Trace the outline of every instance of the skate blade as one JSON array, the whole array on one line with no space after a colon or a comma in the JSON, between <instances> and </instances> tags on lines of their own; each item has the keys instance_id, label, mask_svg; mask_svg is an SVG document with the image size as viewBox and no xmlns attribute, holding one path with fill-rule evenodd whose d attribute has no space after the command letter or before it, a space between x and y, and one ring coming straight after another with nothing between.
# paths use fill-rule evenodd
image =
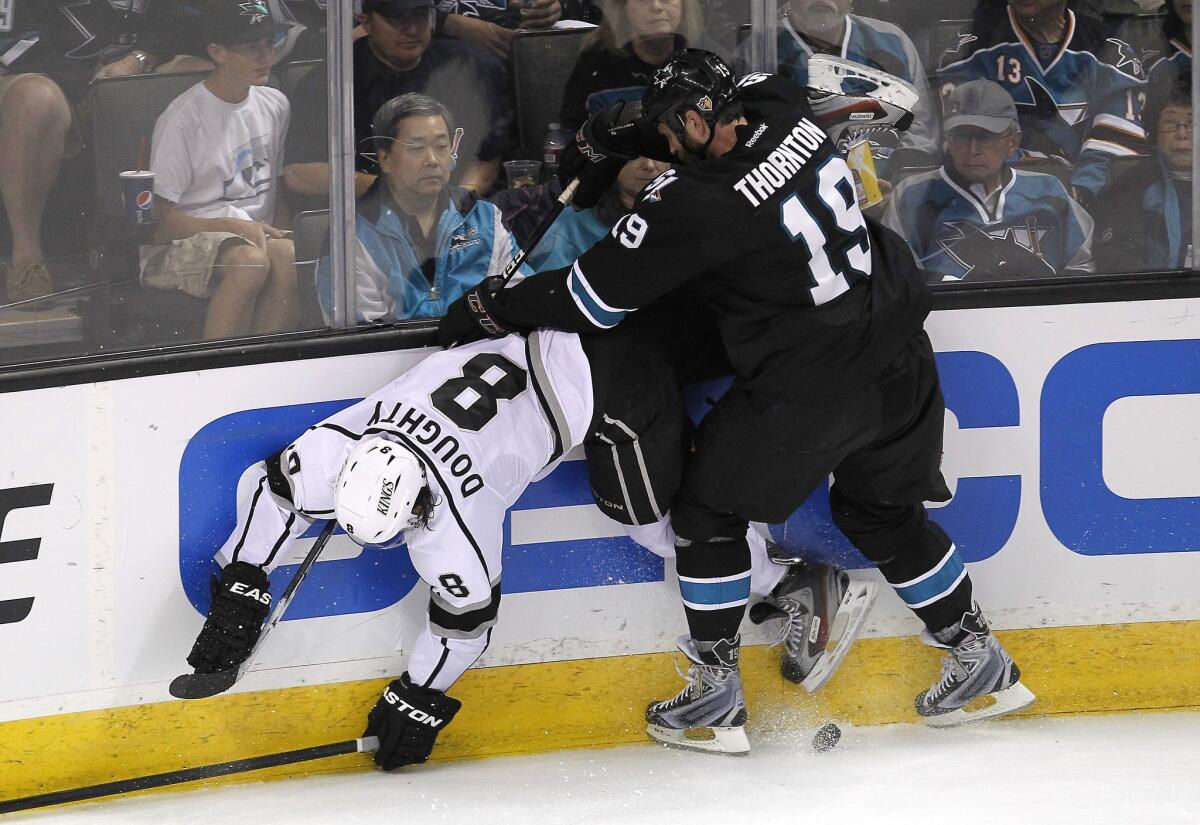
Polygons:
<instances>
[{"instance_id":1,"label":"skate blade","mask_svg":"<svg viewBox=\"0 0 1200 825\"><path fill-rule=\"evenodd\" d=\"M836 672L855 641L878 594L878 586L872 582L851 582L837 610L830 633L830 641L810 672L799 684L808 692L814 693L826 684Z\"/></svg>"},{"instance_id":2,"label":"skate blade","mask_svg":"<svg viewBox=\"0 0 1200 825\"><path fill-rule=\"evenodd\" d=\"M922 717L922 721L928 726L938 728L953 727L985 720L1014 712L1030 706L1036 701L1036 696L1019 681L1005 689L982 697L981 700L992 699L991 703L983 707L971 708L970 703L966 706L947 713Z\"/></svg>"},{"instance_id":3,"label":"skate blade","mask_svg":"<svg viewBox=\"0 0 1200 825\"><path fill-rule=\"evenodd\" d=\"M743 756L749 754L750 746L743 727L706 727L685 729L681 730L650 724L646 727L648 735L656 741L668 747L691 750L722 755Z\"/></svg>"}]
</instances>

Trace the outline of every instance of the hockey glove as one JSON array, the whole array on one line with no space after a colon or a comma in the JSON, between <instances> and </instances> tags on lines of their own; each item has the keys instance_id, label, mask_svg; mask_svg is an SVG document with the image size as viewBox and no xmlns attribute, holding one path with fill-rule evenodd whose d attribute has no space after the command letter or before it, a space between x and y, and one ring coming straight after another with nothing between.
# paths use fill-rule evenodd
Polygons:
<instances>
[{"instance_id":1,"label":"hockey glove","mask_svg":"<svg viewBox=\"0 0 1200 825\"><path fill-rule=\"evenodd\" d=\"M446 314L439 320L438 339L439 346L446 348L492 337L500 337L516 330L502 323L496 315L493 296L503 285L501 278L492 275L465 293L449 307Z\"/></svg>"},{"instance_id":2,"label":"hockey glove","mask_svg":"<svg viewBox=\"0 0 1200 825\"><path fill-rule=\"evenodd\" d=\"M616 101L590 117L578 131L575 141L564 149L560 159L558 177L564 188L574 179L579 179L579 186L571 200L572 205L579 209L593 207L614 184L625 163L643 155L657 158L661 155L670 158L666 140L657 134L653 125L641 122L641 106L639 102Z\"/></svg>"},{"instance_id":3,"label":"hockey glove","mask_svg":"<svg viewBox=\"0 0 1200 825\"><path fill-rule=\"evenodd\" d=\"M363 735L379 737L379 746L374 756L375 763L381 768L389 771L407 765L424 763L428 759L440 731L450 723L460 708L461 702L438 691L413 685L407 672L388 685L368 716L368 723Z\"/></svg>"},{"instance_id":4,"label":"hockey glove","mask_svg":"<svg viewBox=\"0 0 1200 825\"><path fill-rule=\"evenodd\" d=\"M212 578L212 603L208 617L186 661L198 674L235 669L249 656L261 632L262 625L269 613L271 605L267 574L256 565L239 561L228 564L222 571L220 578Z\"/></svg>"}]
</instances>

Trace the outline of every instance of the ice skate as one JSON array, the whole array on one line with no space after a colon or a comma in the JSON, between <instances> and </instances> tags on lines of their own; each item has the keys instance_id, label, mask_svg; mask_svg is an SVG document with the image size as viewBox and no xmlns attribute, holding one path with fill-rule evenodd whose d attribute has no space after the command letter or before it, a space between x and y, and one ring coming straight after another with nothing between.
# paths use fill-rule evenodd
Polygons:
<instances>
[{"instance_id":1,"label":"ice skate","mask_svg":"<svg viewBox=\"0 0 1200 825\"><path fill-rule=\"evenodd\" d=\"M681 636L677 643L690 661L687 673L679 672L689 682L678 695L671 699L651 703L647 708L648 734L655 740L667 746L733 755L746 755L750 749L744 730L747 715L742 684L734 653L732 666L705 663L691 637Z\"/></svg>"},{"instance_id":2,"label":"ice skate","mask_svg":"<svg viewBox=\"0 0 1200 825\"><path fill-rule=\"evenodd\" d=\"M786 650L781 665L781 674L788 680L801 686L811 693L821 688L836 672L860 631L877 594L877 586L870 582L851 581L847 574L825 565L802 562L782 555L776 546L768 544L768 551L773 559L789 565L789 569L767 599L751 608L750 617L756 624L775 618L783 619L782 638Z\"/></svg>"},{"instance_id":3,"label":"ice skate","mask_svg":"<svg viewBox=\"0 0 1200 825\"><path fill-rule=\"evenodd\" d=\"M1020 669L992 635L977 605L972 613L965 614L959 628L967 633L966 638L951 647L926 633L922 634L923 642L949 650L943 662L941 677L936 684L916 697L916 710L926 724L935 727L951 727L1011 713L1031 705L1037 697L1020 682Z\"/></svg>"}]
</instances>

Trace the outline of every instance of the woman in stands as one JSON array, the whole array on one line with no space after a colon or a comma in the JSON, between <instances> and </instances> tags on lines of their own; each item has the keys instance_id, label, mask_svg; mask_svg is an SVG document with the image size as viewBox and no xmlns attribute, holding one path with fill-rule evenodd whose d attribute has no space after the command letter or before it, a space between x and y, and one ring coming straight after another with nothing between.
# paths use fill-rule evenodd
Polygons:
<instances>
[{"instance_id":1,"label":"woman in stands","mask_svg":"<svg viewBox=\"0 0 1200 825\"><path fill-rule=\"evenodd\" d=\"M582 50L565 87L560 118L561 127L574 133L589 116L615 100L640 101L644 89L657 69L676 51L691 45L698 45L703 31L702 17L696 0L607 0L603 7L604 18L599 27L584 38Z\"/></svg>"}]
</instances>

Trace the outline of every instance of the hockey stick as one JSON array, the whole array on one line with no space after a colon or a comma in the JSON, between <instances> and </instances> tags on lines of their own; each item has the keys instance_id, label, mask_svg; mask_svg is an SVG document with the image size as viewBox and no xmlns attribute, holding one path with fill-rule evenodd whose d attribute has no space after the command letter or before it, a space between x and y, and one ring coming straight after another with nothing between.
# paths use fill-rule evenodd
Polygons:
<instances>
[{"instance_id":1,"label":"hockey stick","mask_svg":"<svg viewBox=\"0 0 1200 825\"><path fill-rule=\"evenodd\" d=\"M374 751L378 748L377 736L350 740L226 762L219 763L71 789L0 801L0 814L9 813L162 787L233 774L342 755Z\"/></svg>"},{"instance_id":2,"label":"hockey stick","mask_svg":"<svg viewBox=\"0 0 1200 825\"><path fill-rule=\"evenodd\" d=\"M281 619L293 599L298 587L324 549L336 526L336 520L330 519L308 552L280 599L270 619L264 628L246 660L237 668L209 673L182 674L174 679L169 686L171 696L182 699L192 699L207 698L226 691L242 678L251 665L269 633Z\"/></svg>"},{"instance_id":3,"label":"hockey stick","mask_svg":"<svg viewBox=\"0 0 1200 825\"><path fill-rule=\"evenodd\" d=\"M511 259L501 274L502 284L507 284L511 278L532 252L565 207L569 204L579 185L579 179L575 178L564 188L550 212L535 229L525 246Z\"/></svg>"}]
</instances>

